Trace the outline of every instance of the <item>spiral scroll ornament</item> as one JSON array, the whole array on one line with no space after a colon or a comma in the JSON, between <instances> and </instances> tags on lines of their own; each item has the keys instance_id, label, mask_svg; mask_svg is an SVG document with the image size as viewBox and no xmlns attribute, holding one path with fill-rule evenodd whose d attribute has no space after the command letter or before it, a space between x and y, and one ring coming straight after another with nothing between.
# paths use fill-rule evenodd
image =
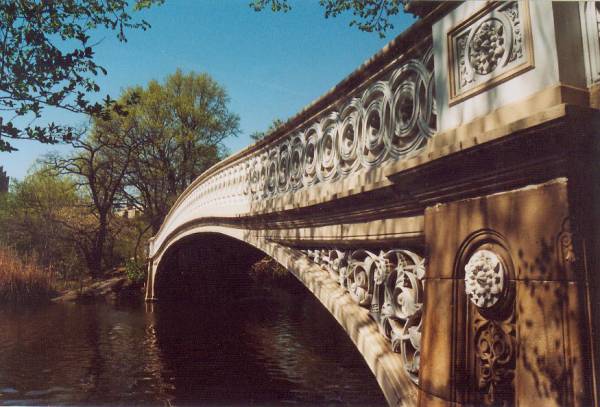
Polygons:
<instances>
[{"instance_id":1,"label":"spiral scroll ornament","mask_svg":"<svg viewBox=\"0 0 600 407\"><path fill-rule=\"evenodd\" d=\"M319 141L321 134L321 127L317 122L305 132L303 178L304 186L312 186L318 182L318 178L317 171L319 154L318 153Z\"/></svg>"},{"instance_id":2,"label":"spiral scroll ornament","mask_svg":"<svg viewBox=\"0 0 600 407\"><path fill-rule=\"evenodd\" d=\"M436 108L434 103L427 102L434 100L432 63L433 57L430 50L424 55L424 63L417 60L411 60L394 73L390 80L391 88L393 92L390 110L386 112L386 122L392 123L386 141L386 146L392 156L397 158L407 154L421 147L426 139L422 135L429 137L433 135L435 131ZM387 115L391 116L388 120Z\"/></svg>"},{"instance_id":3,"label":"spiral scroll ornament","mask_svg":"<svg viewBox=\"0 0 600 407\"><path fill-rule=\"evenodd\" d=\"M369 309L372 317L378 324L383 335L390 340L393 350L401 354L405 371L411 380L418 384L423 300L423 280L425 276L425 268L424 259L410 251L397 249L374 252L360 249L351 251L314 249L305 252L312 261L322 266L331 274L359 305Z\"/></svg>"},{"instance_id":4,"label":"spiral scroll ornament","mask_svg":"<svg viewBox=\"0 0 600 407\"><path fill-rule=\"evenodd\" d=\"M318 177L320 182L331 181L338 177L338 158L336 146L338 143L338 133L339 125L337 113L332 113L321 121L321 132L318 145L317 170Z\"/></svg>"},{"instance_id":5,"label":"spiral scroll ornament","mask_svg":"<svg viewBox=\"0 0 600 407\"><path fill-rule=\"evenodd\" d=\"M387 158L388 150L386 149L385 140L388 136L388 124L384 120L384 112L390 109L391 97L391 92L387 82L378 82L364 94L362 101L363 109L361 117L361 128L362 134L359 152L362 164L366 168L370 168L378 166Z\"/></svg>"},{"instance_id":6,"label":"spiral scroll ornament","mask_svg":"<svg viewBox=\"0 0 600 407\"><path fill-rule=\"evenodd\" d=\"M290 186L290 176L291 154L291 150L290 145L288 141L283 141L277 148L278 158L277 189L277 193L283 193L288 191Z\"/></svg>"},{"instance_id":7,"label":"spiral scroll ornament","mask_svg":"<svg viewBox=\"0 0 600 407\"><path fill-rule=\"evenodd\" d=\"M326 185L407 157L418 152L435 133L436 123L435 92L433 86L433 62L430 38L426 46L414 48L371 77L360 83L319 112L280 135L248 149L235 160L227 160L217 165L193 184L192 190L186 192L166 220L159 237L151 244L157 248L171 232L200 211L215 210L221 213L223 204L234 204L244 208L254 203L307 189L318 184ZM362 286L362 275L359 270L341 266L337 277L346 285L349 278L354 278L355 290Z\"/></svg>"},{"instance_id":8,"label":"spiral scroll ornament","mask_svg":"<svg viewBox=\"0 0 600 407\"><path fill-rule=\"evenodd\" d=\"M256 168L248 171L252 199L256 200L302 189L320 183L332 182L356 172L377 167L390 160L397 160L419 150L435 132L436 120L435 94L433 84L433 55L430 47L420 57L408 60L388 75L387 79L377 81L358 95L351 96L345 103L338 104L339 109L329 111L278 140L277 145L269 147L269 152L260 152L251 158Z\"/></svg>"},{"instance_id":9,"label":"spiral scroll ornament","mask_svg":"<svg viewBox=\"0 0 600 407\"><path fill-rule=\"evenodd\" d=\"M297 190L303 187L303 175L304 153L304 142L302 134L298 134L291 138L290 147L289 178L290 189Z\"/></svg>"},{"instance_id":10,"label":"spiral scroll ornament","mask_svg":"<svg viewBox=\"0 0 600 407\"><path fill-rule=\"evenodd\" d=\"M359 134L359 128L361 108L359 99L353 99L342 111L340 115L340 119L338 135L338 140L336 144L337 151L337 155L339 159L339 172L343 177L355 171L360 164L358 156Z\"/></svg>"}]
</instances>

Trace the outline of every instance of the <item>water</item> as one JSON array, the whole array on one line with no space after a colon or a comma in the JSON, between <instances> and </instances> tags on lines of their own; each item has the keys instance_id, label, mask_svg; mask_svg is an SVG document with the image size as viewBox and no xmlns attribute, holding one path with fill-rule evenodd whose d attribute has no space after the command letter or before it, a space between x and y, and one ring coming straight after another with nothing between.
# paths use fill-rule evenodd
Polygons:
<instances>
[{"instance_id":1,"label":"water","mask_svg":"<svg viewBox=\"0 0 600 407\"><path fill-rule=\"evenodd\" d=\"M74 404L79 405L287 405L385 405L385 401L370 371L346 335L322 306L303 289L286 284L273 286L266 290L255 287L244 297L204 305L180 303L158 303L151 307L141 303L125 305L93 304L57 304L35 309L0 309L0 405Z\"/></svg>"}]
</instances>

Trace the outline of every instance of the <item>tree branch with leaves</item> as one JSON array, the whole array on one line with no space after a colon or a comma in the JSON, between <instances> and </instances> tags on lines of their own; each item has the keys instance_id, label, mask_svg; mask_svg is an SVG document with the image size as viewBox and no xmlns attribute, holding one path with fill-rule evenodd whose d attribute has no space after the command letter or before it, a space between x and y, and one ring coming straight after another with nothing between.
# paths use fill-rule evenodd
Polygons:
<instances>
[{"instance_id":1,"label":"tree branch with leaves","mask_svg":"<svg viewBox=\"0 0 600 407\"><path fill-rule=\"evenodd\" d=\"M74 133L73 127L59 124L36 125L45 108L53 107L97 116L122 109L108 96L101 102L90 101L89 95L101 91L94 78L100 74L107 74L106 70L95 61L94 46L91 42L91 35L98 27L116 31L118 40L126 41L125 31L129 29L146 29L150 26L145 20L135 21L132 16L133 12L165 0L55 0L0 0L0 151L11 151L15 149L10 139L31 139L46 143L72 140Z\"/></svg>"}]
</instances>

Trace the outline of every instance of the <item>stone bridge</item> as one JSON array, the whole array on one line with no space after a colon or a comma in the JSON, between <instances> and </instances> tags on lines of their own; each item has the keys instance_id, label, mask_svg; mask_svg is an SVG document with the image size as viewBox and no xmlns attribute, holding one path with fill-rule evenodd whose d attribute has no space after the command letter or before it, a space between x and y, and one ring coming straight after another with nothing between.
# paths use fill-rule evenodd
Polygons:
<instances>
[{"instance_id":1,"label":"stone bridge","mask_svg":"<svg viewBox=\"0 0 600 407\"><path fill-rule=\"evenodd\" d=\"M208 256L206 247L233 245L234 240L261 250L287 268L315 295L349 335L371 369L390 405L598 405L598 362L600 318L599 217L600 57L600 3L528 1L444 3L412 1L405 6L419 17L413 25L345 79L261 141L220 162L196 179L177 200L149 247L150 270L147 283L147 300L156 300L169 290L169 277L195 256L201 262L244 262L244 250L230 251L227 256ZM209 289L190 284L189 290Z\"/></svg>"}]
</instances>

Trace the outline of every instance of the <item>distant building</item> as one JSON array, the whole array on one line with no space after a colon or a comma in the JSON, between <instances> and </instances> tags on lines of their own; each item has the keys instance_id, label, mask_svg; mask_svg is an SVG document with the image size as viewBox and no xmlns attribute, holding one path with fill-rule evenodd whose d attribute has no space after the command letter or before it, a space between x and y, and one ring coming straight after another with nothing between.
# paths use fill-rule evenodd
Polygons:
<instances>
[{"instance_id":1,"label":"distant building","mask_svg":"<svg viewBox=\"0 0 600 407\"><path fill-rule=\"evenodd\" d=\"M4 171L2 166L0 166L0 193L4 192L8 192L9 181L9 177L8 177L6 172Z\"/></svg>"},{"instance_id":2,"label":"distant building","mask_svg":"<svg viewBox=\"0 0 600 407\"><path fill-rule=\"evenodd\" d=\"M119 207L115 208L114 212L116 216L122 217L127 219L131 219L135 218L140 215L141 215L141 211L138 209L132 206L121 206L123 207Z\"/></svg>"}]
</instances>

